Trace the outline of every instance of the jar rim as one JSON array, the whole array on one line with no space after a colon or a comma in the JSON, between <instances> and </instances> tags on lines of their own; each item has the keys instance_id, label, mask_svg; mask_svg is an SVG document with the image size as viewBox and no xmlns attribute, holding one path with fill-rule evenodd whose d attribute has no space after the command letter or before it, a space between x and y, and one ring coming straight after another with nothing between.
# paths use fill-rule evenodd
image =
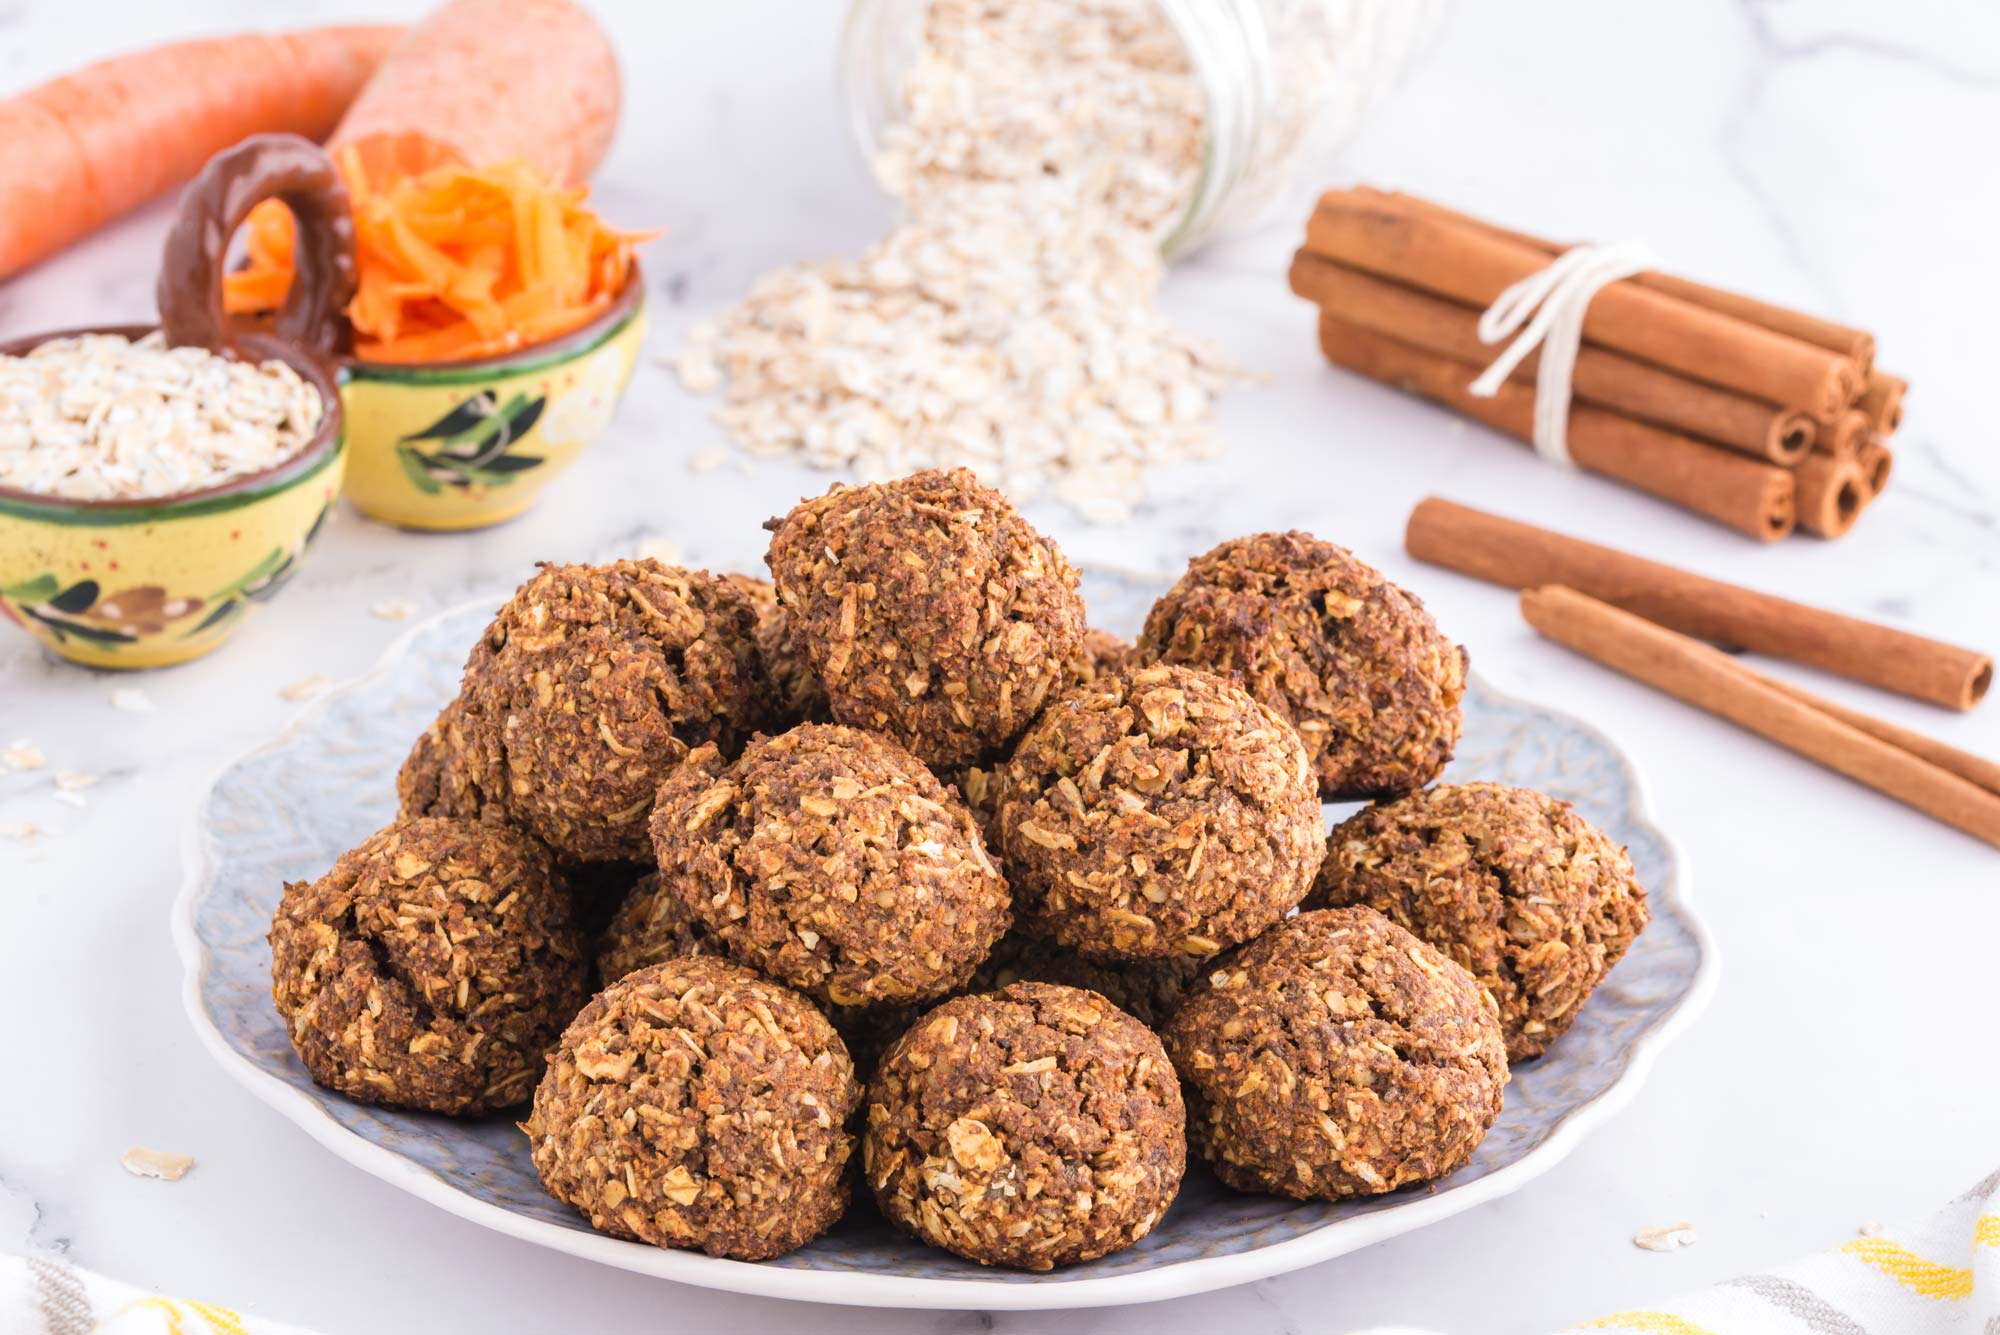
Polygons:
<instances>
[{"instance_id":1,"label":"jar rim","mask_svg":"<svg viewBox=\"0 0 2000 1335\"><path fill-rule=\"evenodd\" d=\"M1161 251L1168 262L1190 252L1210 239L1230 197L1248 171L1274 95L1270 37L1259 0L1153 0L1179 36L1202 92L1204 103L1202 162L1181 215L1162 238Z\"/></svg>"},{"instance_id":2,"label":"jar rim","mask_svg":"<svg viewBox=\"0 0 2000 1335\"><path fill-rule=\"evenodd\" d=\"M1180 40L1203 96L1202 158L1188 196L1173 224L1162 233L1159 250L1169 262L1208 241L1233 190L1246 174L1274 92L1269 36L1260 0L1153 0ZM886 127L902 113L900 80L884 76L875 67L884 57L879 38L890 12L901 6L919 14L928 0L852 0L841 34L841 88L851 131L871 169Z\"/></svg>"}]
</instances>

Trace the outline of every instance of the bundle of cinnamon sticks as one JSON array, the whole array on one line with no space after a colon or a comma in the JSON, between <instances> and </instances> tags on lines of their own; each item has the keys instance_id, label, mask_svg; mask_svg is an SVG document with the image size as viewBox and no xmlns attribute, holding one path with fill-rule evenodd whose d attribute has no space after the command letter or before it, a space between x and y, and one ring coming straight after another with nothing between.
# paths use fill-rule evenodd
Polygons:
<instances>
[{"instance_id":1,"label":"bundle of cinnamon sticks","mask_svg":"<svg viewBox=\"0 0 2000 1335\"><path fill-rule=\"evenodd\" d=\"M1898 426L1907 381L1875 368L1871 333L1662 273L1648 272L1603 288L1588 307L1573 375L1567 446L1574 463L1768 542L1802 529L1827 539L1845 534L1887 483L1894 459L1885 442ZM1502 349L1479 338L1479 315L1505 288L1545 267L1566 248L1554 242L1497 227L1415 197L1362 188L1323 195L1289 273L1292 290L1321 307L1320 347L1333 363L1436 401L1518 439L1532 440L1539 357L1530 355L1493 397L1475 397L1469 386Z\"/></svg>"}]
</instances>

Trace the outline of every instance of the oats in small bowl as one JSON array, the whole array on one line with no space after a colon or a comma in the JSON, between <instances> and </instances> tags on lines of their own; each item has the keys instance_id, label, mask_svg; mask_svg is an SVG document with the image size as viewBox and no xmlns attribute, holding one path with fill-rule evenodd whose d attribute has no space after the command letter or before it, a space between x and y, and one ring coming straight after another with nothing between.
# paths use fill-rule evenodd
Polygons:
<instances>
[{"instance_id":1,"label":"oats in small bowl","mask_svg":"<svg viewBox=\"0 0 2000 1335\"><path fill-rule=\"evenodd\" d=\"M346 462L343 409L330 358L338 314L353 289L352 228L345 189L321 149L297 136L259 135L214 158L186 192L162 254L158 323L63 330L0 343L0 611L64 657L94 666L132 668L182 663L227 640L251 604L272 595L291 574L340 492ZM295 215L300 279L268 335L231 328L219 298L223 245L250 208L265 198L282 199Z\"/></svg>"},{"instance_id":2,"label":"oats in small bowl","mask_svg":"<svg viewBox=\"0 0 2000 1335\"><path fill-rule=\"evenodd\" d=\"M240 359L197 348L172 348L148 325L48 334L0 345L0 611L65 658L100 667L151 667L189 660L222 644L253 604L271 596L290 576L339 493L345 464L340 400L330 377L312 358L276 340L246 338Z\"/></svg>"}]
</instances>

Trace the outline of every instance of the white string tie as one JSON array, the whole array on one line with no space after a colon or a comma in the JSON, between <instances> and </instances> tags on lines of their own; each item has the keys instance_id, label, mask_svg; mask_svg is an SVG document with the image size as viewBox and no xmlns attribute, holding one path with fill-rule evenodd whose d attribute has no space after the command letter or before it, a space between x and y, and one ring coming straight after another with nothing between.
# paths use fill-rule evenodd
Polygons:
<instances>
[{"instance_id":1,"label":"white string tie","mask_svg":"<svg viewBox=\"0 0 2000 1335\"><path fill-rule=\"evenodd\" d=\"M1514 340L1469 387L1477 397L1493 397L1518 365L1539 346L1542 350L1537 376L1532 443L1545 460L1574 469L1567 441L1567 425L1572 395L1572 378L1588 306L1602 287L1659 266L1656 255L1642 241L1629 241L1573 247L1540 270L1506 288L1481 315L1477 330L1482 343L1494 344L1515 335Z\"/></svg>"}]
</instances>

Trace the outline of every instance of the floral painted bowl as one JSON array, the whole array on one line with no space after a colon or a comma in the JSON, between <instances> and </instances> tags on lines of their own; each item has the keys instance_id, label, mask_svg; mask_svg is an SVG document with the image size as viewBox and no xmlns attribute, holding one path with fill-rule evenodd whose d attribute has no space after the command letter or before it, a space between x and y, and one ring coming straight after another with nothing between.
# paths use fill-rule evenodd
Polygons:
<instances>
[{"instance_id":1,"label":"floral painted bowl","mask_svg":"<svg viewBox=\"0 0 2000 1335\"><path fill-rule=\"evenodd\" d=\"M588 324L552 341L499 357L462 362L410 365L348 361L341 369L350 454L346 487L349 500L373 518L409 528L447 530L475 528L505 521L529 509L544 487L608 426L634 367L645 332L644 287L636 265L618 301Z\"/></svg>"},{"instance_id":2,"label":"floral painted bowl","mask_svg":"<svg viewBox=\"0 0 2000 1335\"><path fill-rule=\"evenodd\" d=\"M0 488L0 612L66 658L100 668L159 667L199 657L227 640L254 604L274 596L295 570L340 491L346 460L340 399L330 374L316 359L278 341L246 337L240 343L242 354L283 360L320 391L327 407L318 432L303 450L275 467L207 489L159 499L76 500ZM47 333L0 346L0 353L18 354L51 339L93 332L143 337L153 326L138 325Z\"/></svg>"},{"instance_id":3,"label":"floral painted bowl","mask_svg":"<svg viewBox=\"0 0 2000 1335\"><path fill-rule=\"evenodd\" d=\"M215 156L185 191L164 247L157 286L158 328L170 347L198 347L227 358L283 361L319 392L324 411L314 437L291 457L270 468L199 490L155 498L81 500L0 488L0 611L66 658L97 667L134 668L170 665L200 656L229 638L254 603L270 598L292 575L341 490L347 460L342 401L332 369L342 311L355 287L351 209L339 174L319 146L295 135L259 135ZM297 280L268 332L237 331L224 312L220 279L228 239L257 202L280 198L298 220ZM53 339L97 332L137 339L156 331L152 324L47 332L0 345L0 354L18 355Z\"/></svg>"}]
</instances>

